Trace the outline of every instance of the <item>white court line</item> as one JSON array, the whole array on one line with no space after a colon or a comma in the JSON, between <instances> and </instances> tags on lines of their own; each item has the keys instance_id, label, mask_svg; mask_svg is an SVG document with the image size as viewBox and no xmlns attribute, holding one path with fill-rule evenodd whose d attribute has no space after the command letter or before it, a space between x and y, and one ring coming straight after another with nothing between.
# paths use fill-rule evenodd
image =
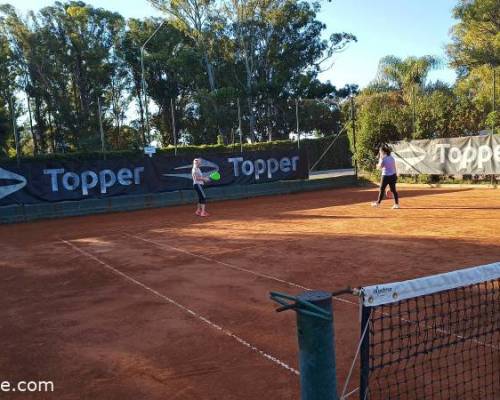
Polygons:
<instances>
[{"instance_id":1,"label":"white court line","mask_svg":"<svg viewBox=\"0 0 500 400\"><path fill-rule=\"evenodd\" d=\"M269 247L269 244L263 244L259 245L256 245L239 248L227 250L225 251L220 251L216 254L219 255L225 255L242 251L259 248L264 248ZM300 241L300 239L298 239L296 240L291 241L293 240L288 241L288 243L295 241Z\"/></svg>"},{"instance_id":2,"label":"white court line","mask_svg":"<svg viewBox=\"0 0 500 400\"><path fill-rule=\"evenodd\" d=\"M225 335L230 337L251 350L256 352L265 358L296 375L300 375L299 371L291 367L286 363L256 347L240 337L183 305L168 297L162 294L141 282L124 273L101 260L92 254L76 246L72 243L61 238L61 241L80 253L92 259L118 275L158 297L186 312L197 319L216 329Z\"/></svg>"},{"instance_id":3,"label":"white court line","mask_svg":"<svg viewBox=\"0 0 500 400\"><path fill-rule=\"evenodd\" d=\"M231 269L236 270L254 275L263 278L275 281L292 287L299 288L306 291L312 291L313 289L304 286L293 282L287 281L277 277L270 275L258 272L241 267L214 259L203 255L198 254L176 247L144 238L136 235L132 235L127 233L123 233L124 235L149 243L153 244L158 247L165 248L177 251L182 253L187 254L193 257L199 258L209 262L218 264ZM342 298L338 297L331 297L335 300L346 303L351 304L358 306L358 304Z\"/></svg>"}]
</instances>

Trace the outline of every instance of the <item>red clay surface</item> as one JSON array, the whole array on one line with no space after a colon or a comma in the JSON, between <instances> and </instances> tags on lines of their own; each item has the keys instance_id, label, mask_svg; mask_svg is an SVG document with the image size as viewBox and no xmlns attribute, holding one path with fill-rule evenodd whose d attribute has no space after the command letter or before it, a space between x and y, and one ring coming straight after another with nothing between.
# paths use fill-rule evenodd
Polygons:
<instances>
[{"instance_id":1,"label":"red clay surface","mask_svg":"<svg viewBox=\"0 0 500 400\"><path fill-rule=\"evenodd\" d=\"M189 206L0 226L0 325L0 381L53 380L55 392L34 394L0 393L1 399L121 399L203 400L298 399L297 352L294 312L275 314L276 305L268 298L270 290L296 294L305 288L331 290L409 279L500 260L500 194L497 190L401 189L402 210L392 210L387 200L380 209L372 209L368 203L376 196L373 189L348 188L328 191L209 204L210 218L196 217ZM356 348L359 331L357 298L344 295L345 301L334 301L339 383L343 385ZM357 388L357 374L349 386L350 390Z\"/></svg>"}]
</instances>

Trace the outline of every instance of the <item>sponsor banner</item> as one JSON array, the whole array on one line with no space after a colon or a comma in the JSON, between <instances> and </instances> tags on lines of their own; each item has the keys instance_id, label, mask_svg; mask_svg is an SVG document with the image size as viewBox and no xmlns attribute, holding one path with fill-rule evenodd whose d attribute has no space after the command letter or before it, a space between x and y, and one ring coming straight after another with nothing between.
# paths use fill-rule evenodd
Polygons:
<instances>
[{"instance_id":1,"label":"sponsor banner","mask_svg":"<svg viewBox=\"0 0 500 400\"><path fill-rule=\"evenodd\" d=\"M500 135L466 137L443 139L404 141L398 142L392 145L394 158L396 159L398 173L414 175L419 174L452 175L481 175L500 174Z\"/></svg>"},{"instance_id":2,"label":"sponsor banner","mask_svg":"<svg viewBox=\"0 0 500 400\"><path fill-rule=\"evenodd\" d=\"M192 188L191 170L193 157L182 156L176 157L157 155L134 160L121 159L86 161L56 161L24 163L19 167L12 163L0 164L0 205L19 204L28 204L97 198L102 198L121 195L154 193L173 191ZM206 177L217 170L221 176L220 181L208 183L207 186L254 184L283 180L308 178L308 170L305 152L290 151L286 152L253 152L241 154L215 155L204 155L201 159L201 171Z\"/></svg>"}]
</instances>

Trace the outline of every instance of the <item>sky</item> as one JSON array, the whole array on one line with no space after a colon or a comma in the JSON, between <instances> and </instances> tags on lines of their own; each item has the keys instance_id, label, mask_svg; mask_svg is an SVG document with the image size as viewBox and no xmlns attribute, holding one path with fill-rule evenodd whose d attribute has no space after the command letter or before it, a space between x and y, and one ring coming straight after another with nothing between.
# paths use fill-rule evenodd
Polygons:
<instances>
[{"instance_id":1,"label":"sky","mask_svg":"<svg viewBox=\"0 0 500 400\"><path fill-rule=\"evenodd\" d=\"M356 84L363 88L375 78L379 60L386 55L392 55L400 57L432 55L443 59L443 67L430 73L429 80L439 80L449 83L454 83L456 76L455 72L446 66L445 45L451 41L449 30L456 22L452 17L452 10L458 0L333 0L329 2L323 0L318 19L326 24L325 38L336 32L346 32L354 34L359 41L351 44L343 52L334 56L332 68L320 74L320 80L330 80L338 89L347 84ZM86 0L87 3L121 13L125 17L140 18L150 16L162 16L145 0ZM52 0L17 0L12 2L19 11L37 10L55 2ZM326 67L332 63L325 63Z\"/></svg>"}]
</instances>

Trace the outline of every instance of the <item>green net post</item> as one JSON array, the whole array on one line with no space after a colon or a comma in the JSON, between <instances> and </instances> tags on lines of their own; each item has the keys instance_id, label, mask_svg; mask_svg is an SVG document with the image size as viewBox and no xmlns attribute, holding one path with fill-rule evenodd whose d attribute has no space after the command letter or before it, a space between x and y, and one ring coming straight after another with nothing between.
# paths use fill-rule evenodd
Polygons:
<instances>
[{"instance_id":1,"label":"green net post","mask_svg":"<svg viewBox=\"0 0 500 400\"><path fill-rule=\"evenodd\" d=\"M278 312L290 309L296 310L299 351L299 361L301 392L301 400L339 400L337 388L336 373L332 300L332 294L328 292L316 291L309 291L296 296L291 296L280 293L271 292L271 298L283 306L277 309ZM292 300L294 303L287 302Z\"/></svg>"}]
</instances>

